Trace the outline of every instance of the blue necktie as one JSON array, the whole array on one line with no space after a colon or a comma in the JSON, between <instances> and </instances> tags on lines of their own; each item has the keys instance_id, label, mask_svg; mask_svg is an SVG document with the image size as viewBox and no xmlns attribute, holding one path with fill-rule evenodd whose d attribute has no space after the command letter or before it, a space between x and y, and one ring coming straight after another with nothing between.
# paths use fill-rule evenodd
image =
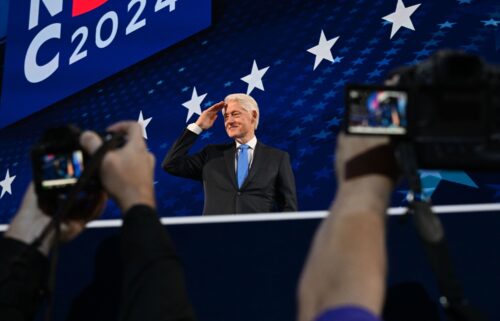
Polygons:
<instances>
[{"instance_id":1,"label":"blue necktie","mask_svg":"<svg viewBox=\"0 0 500 321\"><path fill-rule=\"evenodd\" d=\"M238 158L237 170L237 174L238 186L240 189L248 174L249 165L248 158L248 150L249 146L245 144L241 144L239 148L240 150Z\"/></svg>"}]
</instances>

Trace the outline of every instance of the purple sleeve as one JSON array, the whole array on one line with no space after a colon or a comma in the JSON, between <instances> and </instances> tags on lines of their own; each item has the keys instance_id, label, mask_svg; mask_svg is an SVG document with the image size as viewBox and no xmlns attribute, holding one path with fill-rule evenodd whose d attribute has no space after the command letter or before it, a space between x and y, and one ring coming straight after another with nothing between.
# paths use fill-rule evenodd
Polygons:
<instances>
[{"instance_id":1,"label":"purple sleeve","mask_svg":"<svg viewBox=\"0 0 500 321\"><path fill-rule=\"evenodd\" d=\"M320 314L314 321L383 321L371 312L364 308L356 306L343 306L327 310Z\"/></svg>"}]
</instances>

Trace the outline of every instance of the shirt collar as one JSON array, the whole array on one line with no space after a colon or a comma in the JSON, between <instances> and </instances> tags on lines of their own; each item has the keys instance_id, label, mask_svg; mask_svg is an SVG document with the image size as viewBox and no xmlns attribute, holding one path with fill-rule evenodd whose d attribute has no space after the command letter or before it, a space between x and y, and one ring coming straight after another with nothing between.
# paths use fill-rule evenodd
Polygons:
<instances>
[{"instance_id":1,"label":"shirt collar","mask_svg":"<svg viewBox=\"0 0 500 321\"><path fill-rule=\"evenodd\" d=\"M257 143L257 139L255 135L251 140L246 143L250 148L250 149L255 150L256 145ZM236 141L236 146L237 150L239 148L241 144L240 143Z\"/></svg>"}]
</instances>

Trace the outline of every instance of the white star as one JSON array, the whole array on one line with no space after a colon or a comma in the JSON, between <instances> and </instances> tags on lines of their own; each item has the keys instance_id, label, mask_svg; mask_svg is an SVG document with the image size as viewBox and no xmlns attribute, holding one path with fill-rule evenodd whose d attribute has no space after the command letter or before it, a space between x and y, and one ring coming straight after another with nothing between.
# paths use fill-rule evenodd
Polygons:
<instances>
[{"instance_id":1,"label":"white star","mask_svg":"<svg viewBox=\"0 0 500 321\"><path fill-rule=\"evenodd\" d=\"M193 89L192 96L190 100L183 103L182 105L186 108L188 109L188 114L186 120L186 124L188 121L192 116L192 115L196 113L196 114L201 115L201 104L205 97L206 97L207 93L204 94L200 96L198 96L196 89L196 87L193 87Z\"/></svg>"},{"instance_id":2,"label":"white star","mask_svg":"<svg viewBox=\"0 0 500 321\"><path fill-rule=\"evenodd\" d=\"M426 170L424 171L420 171L420 174L421 178L430 177L442 178L442 176L439 171L434 171Z\"/></svg>"},{"instance_id":3,"label":"white star","mask_svg":"<svg viewBox=\"0 0 500 321\"><path fill-rule=\"evenodd\" d=\"M382 18L387 21L393 23L392 26L391 34L390 38L392 38L401 27L404 27L413 30L415 30L412 22L410 17L417 9L421 4L417 4L410 7L405 7L405 6L402 0L398 0L396 11Z\"/></svg>"},{"instance_id":4,"label":"white star","mask_svg":"<svg viewBox=\"0 0 500 321\"><path fill-rule=\"evenodd\" d=\"M0 181L0 185L2 188L1 195L0 193L0 198L2 198L6 192L12 195L11 186L11 185L14 180L16 176L10 176L9 170L7 169L6 175L4 180Z\"/></svg>"},{"instance_id":5,"label":"white star","mask_svg":"<svg viewBox=\"0 0 500 321\"><path fill-rule=\"evenodd\" d=\"M316 56L314 65L313 70L315 70L317 66L321 63L321 61L325 59L331 62L336 62L332 55L331 49L336 42L339 38L338 36L329 40L328 41L322 29L318 45L315 46L307 50L308 52L313 54Z\"/></svg>"},{"instance_id":6,"label":"white star","mask_svg":"<svg viewBox=\"0 0 500 321\"><path fill-rule=\"evenodd\" d=\"M247 83L248 83L247 92L247 94L249 94L254 90L252 89L257 88L263 91L264 91L264 87L263 85L262 78L269 68L269 66L259 70L256 62L254 59L253 63L252 70L250 74L246 76L241 78L241 80Z\"/></svg>"},{"instance_id":7,"label":"white star","mask_svg":"<svg viewBox=\"0 0 500 321\"><path fill-rule=\"evenodd\" d=\"M149 119L144 120L142 111L141 109L139 117L137 122L141 125L142 129L142 132L143 138L147 139L148 138L146 130L146 128L149 124L152 119L152 117L148 118Z\"/></svg>"},{"instance_id":8,"label":"white star","mask_svg":"<svg viewBox=\"0 0 500 321\"><path fill-rule=\"evenodd\" d=\"M493 26L497 27L500 22L499 20L496 20L492 18L488 19L490 20L485 20L481 21L484 25L485 26Z\"/></svg>"}]
</instances>

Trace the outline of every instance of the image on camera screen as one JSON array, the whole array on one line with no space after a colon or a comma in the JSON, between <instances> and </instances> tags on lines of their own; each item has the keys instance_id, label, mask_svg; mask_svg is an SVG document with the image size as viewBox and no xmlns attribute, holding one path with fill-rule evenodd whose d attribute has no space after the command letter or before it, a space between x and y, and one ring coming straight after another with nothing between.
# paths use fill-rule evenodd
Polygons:
<instances>
[{"instance_id":1,"label":"image on camera screen","mask_svg":"<svg viewBox=\"0 0 500 321\"><path fill-rule=\"evenodd\" d=\"M352 133L363 134L405 135L407 131L407 109L408 96L406 92L395 90L355 89L351 89L348 93L348 132Z\"/></svg>"},{"instance_id":2,"label":"image on camera screen","mask_svg":"<svg viewBox=\"0 0 500 321\"><path fill-rule=\"evenodd\" d=\"M49 188L61 187L75 184L82 173L83 169L83 155L81 151L72 151L74 152L56 154L49 153L42 156L42 187Z\"/></svg>"}]
</instances>

